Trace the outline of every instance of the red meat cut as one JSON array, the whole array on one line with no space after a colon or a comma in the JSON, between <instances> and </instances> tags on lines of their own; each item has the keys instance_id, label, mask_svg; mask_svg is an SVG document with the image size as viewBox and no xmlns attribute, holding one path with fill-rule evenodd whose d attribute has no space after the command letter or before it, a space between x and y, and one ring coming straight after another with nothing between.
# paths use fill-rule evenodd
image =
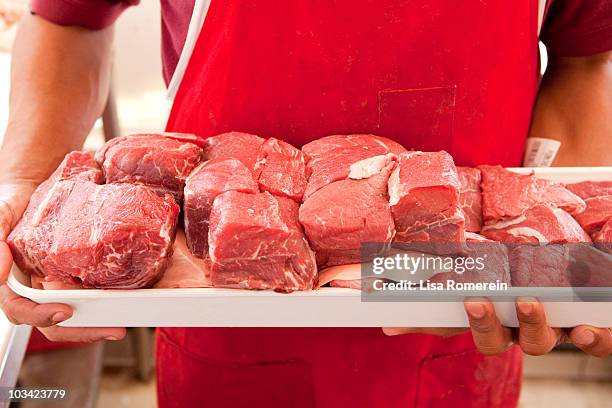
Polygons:
<instances>
[{"instance_id":1,"label":"red meat cut","mask_svg":"<svg viewBox=\"0 0 612 408\"><path fill-rule=\"evenodd\" d=\"M267 191L276 196L281 196L289 198L297 202L301 202L306 188L307 178L306 160L304 155L300 150L285 142L274 138L270 138L261 145L255 166L255 176L262 191Z\"/></svg>"},{"instance_id":2,"label":"red meat cut","mask_svg":"<svg viewBox=\"0 0 612 408\"><path fill-rule=\"evenodd\" d=\"M513 286L529 287L612 287L612 255L601 251L588 244L553 244L551 245L520 245L511 250L509 259Z\"/></svg>"},{"instance_id":3,"label":"red meat cut","mask_svg":"<svg viewBox=\"0 0 612 408\"><path fill-rule=\"evenodd\" d=\"M463 167L457 167L460 182L459 203L465 218L465 230L469 232L479 232L482 227L482 201L480 185L481 181L481 176L480 172L477 168Z\"/></svg>"},{"instance_id":4,"label":"red meat cut","mask_svg":"<svg viewBox=\"0 0 612 408\"><path fill-rule=\"evenodd\" d=\"M231 287L247 289L272 289L280 291L290 291L312 289L316 280L316 266L314 256L297 222L298 204L291 200L282 197L276 198L267 192L251 194L234 191L228 191L215 198L211 213L209 238L211 265L210 273L212 284L217 287Z\"/></svg>"},{"instance_id":5,"label":"red meat cut","mask_svg":"<svg viewBox=\"0 0 612 408\"><path fill-rule=\"evenodd\" d=\"M204 158L207 160L218 158L234 158L240 160L250 171L254 170L262 144L264 143L264 139L258 136L241 132L228 132L205 139Z\"/></svg>"},{"instance_id":6,"label":"red meat cut","mask_svg":"<svg viewBox=\"0 0 612 408\"><path fill-rule=\"evenodd\" d=\"M581 213L574 215L574 217L587 233L594 234L598 232L608 220L612 218L612 195L604 196L586 198L585 200L586 206L587 204L586 210Z\"/></svg>"},{"instance_id":7,"label":"red meat cut","mask_svg":"<svg viewBox=\"0 0 612 408\"><path fill-rule=\"evenodd\" d=\"M30 243L25 241L28 232L32 225L40 223L45 218L55 219L53 203L45 205L44 203L56 199L64 193L57 186L57 182L68 180L83 180L99 184L103 183L103 174L94 159L92 154L87 152L74 151L67 154L58 167L47 180L40 184L31 196L29 205L21 220L12 231L8 239L15 261L22 270L31 274L37 274L42 276L44 272L40 260L43 254L38 254L35 250L29 251L29 247L35 249L37 245L44 246L50 246L50 235L45 234L41 229L52 227L48 225L40 227L41 233L38 238L46 243L34 241Z\"/></svg>"},{"instance_id":8,"label":"red meat cut","mask_svg":"<svg viewBox=\"0 0 612 408\"><path fill-rule=\"evenodd\" d=\"M587 233L594 237L607 221L612 218L612 181L601 181L597 182L589 181L567 185L567 188L583 199L586 204L586 208L583 212L573 215Z\"/></svg>"},{"instance_id":9,"label":"red meat cut","mask_svg":"<svg viewBox=\"0 0 612 408\"><path fill-rule=\"evenodd\" d=\"M304 200L321 188L333 182L348 178L351 171L351 166L362 160L371 158L375 156L383 156L389 154L398 155L407 151L403 146L391 140L380 136L365 134L356 134L352 135L332 135L311 142L303 146L302 150L309 159L307 165L311 174L308 180L308 185L304 194Z\"/></svg>"},{"instance_id":10,"label":"red meat cut","mask_svg":"<svg viewBox=\"0 0 612 408\"><path fill-rule=\"evenodd\" d=\"M438 273L431 278L430 281L444 283L450 280L463 283L471 282L476 283L494 283L499 282L511 284L510 266L508 260L508 250L504 244L492 241L481 235L469 232L466 232L465 237L466 241L465 252L462 256L466 259L470 258L475 260L481 258L484 268L480 269L475 266L465 270L455 270L451 272Z\"/></svg>"},{"instance_id":11,"label":"red meat cut","mask_svg":"<svg viewBox=\"0 0 612 408\"><path fill-rule=\"evenodd\" d=\"M521 215L528 209L540 204L546 204L558 207L570 213L575 214L582 212L586 207L584 201L579 197L564 187L562 184L536 177L533 172L527 175L523 175L510 171L500 166L479 165L482 175L482 197L483 215L485 223L506 218L516 217Z\"/></svg>"},{"instance_id":12,"label":"red meat cut","mask_svg":"<svg viewBox=\"0 0 612 408\"><path fill-rule=\"evenodd\" d=\"M177 200L181 199L185 180L200 160L202 155L202 149L198 146L184 140L191 140L196 137L189 135L180 136L174 132L168 135L164 134L139 134L120 137L112 140L105 144L96 154L96 160L100 165L104 172L106 183L125 183L145 185L151 188L162 196L167 193L172 194Z\"/></svg>"},{"instance_id":13,"label":"red meat cut","mask_svg":"<svg viewBox=\"0 0 612 408\"><path fill-rule=\"evenodd\" d=\"M306 199L299 211L299 220L304 227L305 232L317 257L317 263L321 268L329 266L361 262L361 245L366 242L381 243L391 242L395 234L393 220L389 207L387 193L387 182L395 161L384 155L387 159L386 164L378 173L367 178L357 179L346 179L330 183L319 189Z\"/></svg>"},{"instance_id":14,"label":"red meat cut","mask_svg":"<svg viewBox=\"0 0 612 408\"><path fill-rule=\"evenodd\" d=\"M95 161L93 154L89 152L74 151L67 154L64 158L62 162L50 177L45 183L49 186L58 181L69 180L83 180L90 181L97 184L102 184L104 181L104 177L102 172ZM45 188L41 188L41 190L46 190Z\"/></svg>"},{"instance_id":15,"label":"red meat cut","mask_svg":"<svg viewBox=\"0 0 612 408\"><path fill-rule=\"evenodd\" d=\"M251 173L243 163L237 159L231 158L217 158L208 161L194 170L191 175L187 178L184 193L184 226L188 247L194 255L203 258L208 256L208 238L210 213L215 199L221 193L232 190L249 193L255 193L259 192Z\"/></svg>"},{"instance_id":16,"label":"red meat cut","mask_svg":"<svg viewBox=\"0 0 612 408\"><path fill-rule=\"evenodd\" d=\"M602 250L612 254L612 216L598 232L593 235L593 240L598 248Z\"/></svg>"},{"instance_id":17,"label":"red meat cut","mask_svg":"<svg viewBox=\"0 0 612 408\"><path fill-rule=\"evenodd\" d=\"M395 222L396 236L395 240L399 242L422 242L449 243L464 242L465 220L459 204L460 181L452 157L444 151L436 152L421 152L415 151L401 154L397 166L389 178L388 187L391 208Z\"/></svg>"},{"instance_id":18,"label":"red meat cut","mask_svg":"<svg viewBox=\"0 0 612 408\"><path fill-rule=\"evenodd\" d=\"M566 185L566 188L583 199L602 196L607 196L612 195L612 181L583 181L585 182L580 182Z\"/></svg>"},{"instance_id":19,"label":"red meat cut","mask_svg":"<svg viewBox=\"0 0 612 408\"><path fill-rule=\"evenodd\" d=\"M490 239L501 242L528 243L556 243L579 242L592 242L588 235L572 217L564 210L546 205L536 205L517 217L500 221L487 225L482 229L481 234Z\"/></svg>"},{"instance_id":20,"label":"red meat cut","mask_svg":"<svg viewBox=\"0 0 612 408\"><path fill-rule=\"evenodd\" d=\"M84 287L129 289L151 286L160 278L172 253L172 242L177 221L179 209L171 195L160 197L149 188L126 184L98 185L91 181L100 181L99 171L89 156L70 153L54 174L35 191L21 220L11 233L8 240L16 263L24 271L46 277L47 281L80 282Z\"/></svg>"}]
</instances>

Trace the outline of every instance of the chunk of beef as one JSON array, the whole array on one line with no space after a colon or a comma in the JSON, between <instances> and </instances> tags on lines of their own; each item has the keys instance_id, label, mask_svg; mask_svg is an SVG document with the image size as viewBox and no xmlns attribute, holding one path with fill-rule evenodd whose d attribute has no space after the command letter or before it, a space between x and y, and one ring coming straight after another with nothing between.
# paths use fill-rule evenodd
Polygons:
<instances>
[{"instance_id":1,"label":"chunk of beef","mask_svg":"<svg viewBox=\"0 0 612 408\"><path fill-rule=\"evenodd\" d=\"M504 242L527 243L554 243L577 242L591 242L589 236L571 216L564 210L546 205L536 205L517 217L496 222L485 226L481 232L486 237L495 241Z\"/></svg>"},{"instance_id":2,"label":"chunk of beef","mask_svg":"<svg viewBox=\"0 0 612 408\"><path fill-rule=\"evenodd\" d=\"M476 168L464 167L457 167L460 183L459 203L465 218L465 230L469 232L479 232L482 227L482 199L480 186L481 178L480 170Z\"/></svg>"},{"instance_id":3,"label":"chunk of beef","mask_svg":"<svg viewBox=\"0 0 612 408\"><path fill-rule=\"evenodd\" d=\"M250 171L254 170L261 147L265 140L258 136L241 132L228 132L205 139L204 158L207 160L218 158L234 158L240 160Z\"/></svg>"},{"instance_id":4,"label":"chunk of beef","mask_svg":"<svg viewBox=\"0 0 612 408\"><path fill-rule=\"evenodd\" d=\"M407 150L402 146L391 140L380 136L365 134L356 134L352 135L332 135L311 142L303 146L302 150L309 159L307 165L311 174L304 195L304 200L321 188L333 182L348 178L352 165L360 161L376 156L384 156L388 154L399 155Z\"/></svg>"},{"instance_id":5,"label":"chunk of beef","mask_svg":"<svg viewBox=\"0 0 612 408\"><path fill-rule=\"evenodd\" d=\"M444 151L436 152L414 152L401 153L397 166L389 178L388 187L391 208L395 223L396 233L396 241L403 242L419 242L423 241L441 243L464 242L465 220L459 204L460 181L452 157Z\"/></svg>"},{"instance_id":6,"label":"chunk of beef","mask_svg":"<svg viewBox=\"0 0 612 408\"><path fill-rule=\"evenodd\" d=\"M172 134L168 137L164 134L137 134L117 138L106 143L96 154L96 159L104 171L105 178L107 183L127 183L144 185L153 189L161 196L167 193L172 194L177 200L181 199L186 178L200 161L202 154L202 149L196 145L179 139L177 134ZM186 136L187 140L192 139Z\"/></svg>"},{"instance_id":7,"label":"chunk of beef","mask_svg":"<svg viewBox=\"0 0 612 408\"><path fill-rule=\"evenodd\" d=\"M276 196L280 196L289 198L297 202L301 202L306 188L307 178L306 160L304 155L300 150L285 142L274 138L270 138L263 143L260 149L255 166L255 176L262 191L267 191Z\"/></svg>"},{"instance_id":8,"label":"chunk of beef","mask_svg":"<svg viewBox=\"0 0 612 408\"><path fill-rule=\"evenodd\" d=\"M387 180L395 162L389 159L384 167L376 174L370 177L356 180L348 179L333 182L322 187L306 199L299 211L299 220L303 226L310 243L316 254L319 267L361 262L361 245L366 242L383 243L389 242L394 238L395 230L387 196Z\"/></svg>"},{"instance_id":9,"label":"chunk of beef","mask_svg":"<svg viewBox=\"0 0 612 408\"><path fill-rule=\"evenodd\" d=\"M84 287L129 289L151 286L160 278L172 253L172 245L179 209L171 195L160 197L147 187L124 184L98 185L78 178L74 180L58 181L48 188L43 186L34 194L26 211L18 225L11 233L8 241L18 266L23 270L63 282L81 282Z\"/></svg>"},{"instance_id":10,"label":"chunk of beef","mask_svg":"<svg viewBox=\"0 0 612 408\"><path fill-rule=\"evenodd\" d=\"M276 198L267 192L251 194L234 191L228 191L220 195L215 199L210 219L209 239L211 264L211 279L214 286L221 287L235 287L249 289L272 289L280 291L289 291L311 289L314 285L316 278L316 267L313 255L296 220L298 204L291 200L282 198Z\"/></svg>"},{"instance_id":11,"label":"chunk of beef","mask_svg":"<svg viewBox=\"0 0 612 408\"><path fill-rule=\"evenodd\" d=\"M586 207L583 200L559 183L539 178L532 174L524 175L513 172L499 166L479 165L482 175L482 194L483 216L486 223L506 218L510 218L519 216L529 209L540 204L548 204L562 209L573 214L581 213Z\"/></svg>"},{"instance_id":12,"label":"chunk of beef","mask_svg":"<svg viewBox=\"0 0 612 408\"><path fill-rule=\"evenodd\" d=\"M208 237L210 213L215 199L221 193L232 190L249 193L255 193L259 191L251 173L243 163L237 159L231 158L217 158L208 161L194 170L191 175L187 178L184 193L184 224L187 242L188 246L194 255L203 258L208 256Z\"/></svg>"}]
</instances>

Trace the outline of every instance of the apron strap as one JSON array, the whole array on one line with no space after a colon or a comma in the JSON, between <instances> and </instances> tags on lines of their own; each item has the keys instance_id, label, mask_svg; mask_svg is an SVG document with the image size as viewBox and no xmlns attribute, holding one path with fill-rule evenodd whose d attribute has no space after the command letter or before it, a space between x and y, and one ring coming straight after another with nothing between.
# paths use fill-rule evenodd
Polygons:
<instances>
[{"instance_id":1,"label":"apron strap","mask_svg":"<svg viewBox=\"0 0 612 408\"><path fill-rule=\"evenodd\" d=\"M211 0L196 0L188 29L188 33L178 62L168 87L166 96L169 106L171 106L175 96L183 77L198 38L210 6Z\"/></svg>"}]
</instances>

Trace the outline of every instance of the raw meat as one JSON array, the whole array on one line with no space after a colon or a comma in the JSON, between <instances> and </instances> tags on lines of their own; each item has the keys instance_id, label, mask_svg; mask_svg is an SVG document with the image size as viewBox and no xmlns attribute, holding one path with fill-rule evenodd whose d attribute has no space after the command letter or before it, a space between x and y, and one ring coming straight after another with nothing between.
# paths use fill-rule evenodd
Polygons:
<instances>
[{"instance_id":1,"label":"raw meat","mask_svg":"<svg viewBox=\"0 0 612 408\"><path fill-rule=\"evenodd\" d=\"M479 268L474 262L474 267L464 268L466 270L461 270L457 269L451 272L439 273L433 276L430 281L435 283L440 282L444 283L450 280L463 283L471 282L476 283L494 283L499 282L511 284L510 266L508 260L508 250L504 244L492 241L483 236L474 233L466 232L466 239L465 252L462 256L466 259L470 258L474 260L480 259L485 268Z\"/></svg>"},{"instance_id":2,"label":"raw meat","mask_svg":"<svg viewBox=\"0 0 612 408\"><path fill-rule=\"evenodd\" d=\"M209 219L214 200L221 193L233 190L249 193L255 193L259 192L257 185L253 178L251 173L243 163L237 159L231 158L217 158L208 161L199 167L187 178L184 193L184 225L188 245L193 254L203 258L208 256L208 241Z\"/></svg>"},{"instance_id":3,"label":"raw meat","mask_svg":"<svg viewBox=\"0 0 612 408\"><path fill-rule=\"evenodd\" d=\"M551 245L519 245L510 251L510 261L513 286L529 287L612 287L612 255L598 250L589 244L553 244Z\"/></svg>"},{"instance_id":4,"label":"raw meat","mask_svg":"<svg viewBox=\"0 0 612 408\"><path fill-rule=\"evenodd\" d=\"M536 205L517 217L500 221L487 225L482 229L481 234L490 239L501 242L528 243L554 243L577 242L591 242L589 236L571 216L565 211L559 208L554 208L547 205Z\"/></svg>"},{"instance_id":5,"label":"raw meat","mask_svg":"<svg viewBox=\"0 0 612 408\"><path fill-rule=\"evenodd\" d=\"M267 191L274 195L286 197L292 199L297 202L301 202L307 183L307 177L306 162L304 154L298 149L287 143L274 138L270 138L263 143L259 152L255 166L255 176L262 191Z\"/></svg>"},{"instance_id":6,"label":"raw meat","mask_svg":"<svg viewBox=\"0 0 612 408\"><path fill-rule=\"evenodd\" d=\"M527 175L523 175L507 170L500 166L479 165L482 175L482 197L483 215L485 223L507 218L520 216L528 209L540 204L547 204L558 207L570 213L575 214L585 211L586 205L582 199L564 187L562 184L536 177L533 173Z\"/></svg>"},{"instance_id":7,"label":"raw meat","mask_svg":"<svg viewBox=\"0 0 612 408\"><path fill-rule=\"evenodd\" d=\"M367 178L357 180L347 179L331 183L318 190L305 200L299 211L299 220L304 227L305 232L317 257L317 263L321 267L361 262L361 247L364 242L382 243L389 242L393 239L395 232L392 215L389 208L387 194L387 180L395 162L389 159L386 166L377 174Z\"/></svg>"},{"instance_id":8,"label":"raw meat","mask_svg":"<svg viewBox=\"0 0 612 408\"><path fill-rule=\"evenodd\" d=\"M583 199L602 196L607 196L612 195L612 181L585 181L583 182L575 183L566 185L566 188Z\"/></svg>"},{"instance_id":9,"label":"raw meat","mask_svg":"<svg viewBox=\"0 0 612 408\"><path fill-rule=\"evenodd\" d=\"M612 219L611 217L596 235L596 242L608 243L612 243Z\"/></svg>"},{"instance_id":10,"label":"raw meat","mask_svg":"<svg viewBox=\"0 0 612 408\"><path fill-rule=\"evenodd\" d=\"M567 246L561 245L549 245L543 246L525 245L521 245L510 252L512 285L520 287L570 287L569 276L564 273L568 263L569 252Z\"/></svg>"},{"instance_id":11,"label":"raw meat","mask_svg":"<svg viewBox=\"0 0 612 408\"><path fill-rule=\"evenodd\" d=\"M587 206L584 212L574 215L575 218L586 232L592 235L598 232L608 220L612 218L612 195L604 196L586 198L585 201Z\"/></svg>"},{"instance_id":12,"label":"raw meat","mask_svg":"<svg viewBox=\"0 0 612 408\"><path fill-rule=\"evenodd\" d=\"M255 167L261 146L264 142L264 139L258 136L246 133L238 132L229 132L205 139L204 158L207 160L218 158L234 158L240 160L249 170L253 171Z\"/></svg>"},{"instance_id":13,"label":"raw meat","mask_svg":"<svg viewBox=\"0 0 612 408\"><path fill-rule=\"evenodd\" d=\"M612 216L597 233L593 235L593 240L598 248L602 250L612 254Z\"/></svg>"},{"instance_id":14,"label":"raw meat","mask_svg":"<svg viewBox=\"0 0 612 408\"><path fill-rule=\"evenodd\" d=\"M56 184L61 181L72 180L79 180L88 181L98 184L103 183L103 174L94 159L92 154L88 152L73 151L67 154L58 167L47 180L40 184L31 197L27 210L20 221L13 230L9 237L8 242L11 247L15 261L24 272L41 276L44 272L40 263L40 259L43 255L35 252L27 253L27 246L51 246L50 237L43 233L38 237L42 241L49 241L44 244L40 242L33 242L29 244L24 241L27 233L32 228L31 223L37 224L46 218L55 219L57 209L53 207L55 201L61 202L63 191L57 188Z\"/></svg>"},{"instance_id":15,"label":"raw meat","mask_svg":"<svg viewBox=\"0 0 612 408\"><path fill-rule=\"evenodd\" d=\"M395 222L396 236L396 241L403 242L418 242L453 243L464 241L465 219L459 204L459 195L460 183L456 168L451 156L444 151L436 152L415 152L404 153L399 156L399 162L388 181L389 201Z\"/></svg>"},{"instance_id":16,"label":"raw meat","mask_svg":"<svg viewBox=\"0 0 612 408\"><path fill-rule=\"evenodd\" d=\"M97 184L102 184L104 181L103 173L95 161L93 154L89 152L74 151L67 154L64 159L46 183L50 185L58 181L69 180L81 180L90 181Z\"/></svg>"},{"instance_id":17,"label":"raw meat","mask_svg":"<svg viewBox=\"0 0 612 408\"><path fill-rule=\"evenodd\" d=\"M333 287L349 288L368 291L372 289L374 280L395 281L406 279L416 282L429 280L436 283L451 280L458 282L477 282L490 283L498 282L510 283L510 271L508 261L508 252L504 244L493 242L480 235L467 232L466 237L466 252L462 256L475 258L483 257L484 269L471 268L471 270L462 271L458 269L454 271L448 267L444 267L447 257L441 257L433 255L427 257L432 258L440 258L441 269L423 269L412 271L409 276L406 271L399 271L387 270L381 275L372 274L362 278L363 270L373 271L373 267L369 266L364 269L361 264L340 265L327 268L321 271L319 275L319 287L328 284ZM394 243L392 249L380 256L392 257L396 254L405 254L420 258L424 252L400 249L405 245Z\"/></svg>"},{"instance_id":18,"label":"raw meat","mask_svg":"<svg viewBox=\"0 0 612 408\"><path fill-rule=\"evenodd\" d=\"M586 210L579 214L574 215L576 219L586 232L594 236L612 216L612 181L600 181L598 182L587 181L568 185L567 188L583 199L587 205Z\"/></svg>"},{"instance_id":19,"label":"raw meat","mask_svg":"<svg viewBox=\"0 0 612 408\"><path fill-rule=\"evenodd\" d=\"M457 167L460 182L459 203L465 218L465 230L469 232L479 232L482 227L482 201L480 185L481 181L481 177L480 170L476 168L464 167Z\"/></svg>"},{"instance_id":20,"label":"raw meat","mask_svg":"<svg viewBox=\"0 0 612 408\"><path fill-rule=\"evenodd\" d=\"M202 155L202 149L195 144L177 140L177 134L172 134L168 137L164 134L137 134L117 138L106 143L96 154L96 160L100 165L104 172L106 183L121 183L140 184L150 187L162 196L167 193L173 194L177 201L181 199L185 180L200 160ZM186 135L185 138L190 139L194 136Z\"/></svg>"},{"instance_id":21,"label":"raw meat","mask_svg":"<svg viewBox=\"0 0 612 408\"><path fill-rule=\"evenodd\" d=\"M389 139L379 136L363 134L353 135L335 135L324 137L304 145L302 150L309 159L307 165L311 174L304 195L304 200L323 187L333 182L348 178L352 165L362 160L377 156L383 156L389 154L398 155L407 151L404 147Z\"/></svg>"},{"instance_id":22,"label":"raw meat","mask_svg":"<svg viewBox=\"0 0 612 408\"><path fill-rule=\"evenodd\" d=\"M209 239L211 264L211 279L214 286L221 287L234 287L248 289L273 289L279 291L288 291L312 289L316 280L316 266L314 257L297 222L298 204L291 200L283 198L276 198L267 192L254 194L229 191L220 195L215 199L210 219Z\"/></svg>"},{"instance_id":23,"label":"raw meat","mask_svg":"<svg viewBox=\"0 0 612 408\"><path fill-rule=\"evenodd\" d=\"M58 181L49 186L42 185L33 196L22 219L10 235L8 241L17 264L22 270L46 276L49 281L55 280L70 283L82 283L83 287L132 289L151 286L160 278L172 253L172 245L179 209L171 195L160 197L147 187L124 184L99 185L77 178L73 180Z\"/></svg>"}]
</instances>

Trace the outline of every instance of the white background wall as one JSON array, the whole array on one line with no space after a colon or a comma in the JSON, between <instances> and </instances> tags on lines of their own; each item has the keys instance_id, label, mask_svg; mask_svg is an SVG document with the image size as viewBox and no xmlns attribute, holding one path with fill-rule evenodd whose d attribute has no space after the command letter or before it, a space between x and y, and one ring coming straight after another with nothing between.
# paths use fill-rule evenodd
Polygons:
<instances>
[{"instance_id":1,"label":"white background wall","mask_svg":"<svg viewBox=\"0 0 612 408\"><path fill-rule=\"evenodd\" d=\"M160 49L160 34L161 28L159 2L149 0L141 2L139 6L128 9L117 22L115 34L115 56L113 76L122 133L162 130L165 124L166 114L165 87L162 76ZM3 136L8 116L8 105L10 62L10 55L8 51L15 30L12 26L8 31L0 26L0 142ZM100 141L99 123L92 132L92 138L88 141L89 147L95 147ZM0 6L9 2L25 7L26 0L0 0Z\"/></svg>"}]
</instances>

